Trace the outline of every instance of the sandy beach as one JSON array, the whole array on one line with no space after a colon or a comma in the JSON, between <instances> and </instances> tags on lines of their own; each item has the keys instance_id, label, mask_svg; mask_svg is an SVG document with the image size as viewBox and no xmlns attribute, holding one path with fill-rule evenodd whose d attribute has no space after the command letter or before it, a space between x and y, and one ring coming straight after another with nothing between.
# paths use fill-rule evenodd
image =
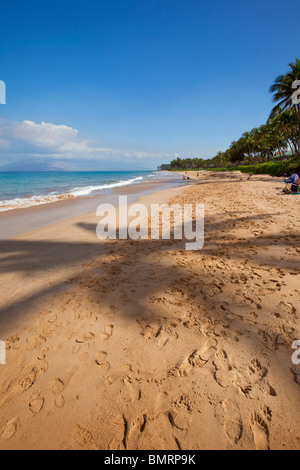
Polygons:
<instances>
[{"instance_id":1,"label":"sandy beach","mask_svg":"<svg viewBox=\"0 0 300 470\"><path fill-rule=\"evenodd\" d=\"M152 203L205 204L205 245L201 251L186 251L181 240L131 240L101 241L96 238L96 213L84 214L15 237L0 243L1 298L0 303L0 339L7 343L7 365L0 365L0 449L186 450L209 449L300 449L300 367L292 364L293 342L300 339L300 289L299 285L300 221L295 215L300 203L300 196L284 196L279 189L285 185L277 178L256 175L251 182L242 173L203 173L189 185L148 194L140 200L148 206Z\"/></svg>"}]
</instances>

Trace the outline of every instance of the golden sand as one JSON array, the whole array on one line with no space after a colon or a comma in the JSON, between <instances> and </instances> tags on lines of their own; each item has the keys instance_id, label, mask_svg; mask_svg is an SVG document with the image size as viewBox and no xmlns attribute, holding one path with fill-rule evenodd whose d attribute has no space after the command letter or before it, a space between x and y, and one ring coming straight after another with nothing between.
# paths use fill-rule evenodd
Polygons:
<instances>
[{"instance_id":1,"label":"golden sand","mask_svg":"<svg viewBox=\"0 0 300 470\"><path fill-rule=\"evenodd\" d=\"M300 369L292 363L292 342L300 339L299 317L300 307L299 259L300 245L299 196L285 196L277 189L283 185L270 177L257 177L247 183L244 175L201 173L197 184L148 196L142 202L205 203L206 246L200 251L186 251L181 241L117 241L101 242L96 238L95 227L98 221L94 213L82 216L20 236L0 244L1 280L1 338L8 346L6 366L0 366L0 449L194 449L300 449L300 403L299 399Z\"/></svg>"}]
</instances>

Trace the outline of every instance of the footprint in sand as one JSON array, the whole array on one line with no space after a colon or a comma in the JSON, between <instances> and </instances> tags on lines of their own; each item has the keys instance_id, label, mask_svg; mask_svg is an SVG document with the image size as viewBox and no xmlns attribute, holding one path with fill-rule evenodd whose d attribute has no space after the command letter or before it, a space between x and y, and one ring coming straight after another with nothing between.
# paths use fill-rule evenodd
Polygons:
<instances>
[{"instance_id":1,"label":"footprint in sand","mask_svg":"<svg viewBox=\"0 0 300 470\"><path fill-rule=\"evenodd\" d=\"M75 429L74 432L74 439L76 443L76 445L82 447L86 448L86 446L91 447L96 450L96 447L93 441L93 437L90 431L78 425Z\"/></svg>"},{"instance_id":2,"label":"footprint in sand","mask_svg":"<svg viewBox=\"0 0 300 470\"><path fill-rule=\"evenodd\" d=\"M64 383L61 379L57 378L59 379L55 379L52 385L51 390L54 395L55 395L54 404L56 407L60 409L64 407L65 405L65 400L63 395L62 395L65 385L64 387Z\"/></svg>"},{"instance_id":3,"label":"footprint in sand","mask_svg":"<svg viewBox=\"0 0 300 470\"><path fill-rule=\"evenodd\" d=\"M229 438L233 444L237 444L241 440L243 433L243 424L239 409L238 404L228 399L216 406L215 415L220 423L223 427L226 434Z\"/></svg>"},{"instance_id":4,"label":"footprint in sand","mask_svg":"<svg viewBox=\"0 0 300 470\"><path fill-rule=\"evenodd\" d=\"M26 339L27 345L27 351L31 352L32 351L39 347L47 341L47 339L45 336L41 335L37 335L37 336L30 337Z\"/></svg>"},{"instance_id":5,"label":"footprint in sand","mask_svg":"<svg viewBox=\"0 0 300 470\"><path fill-rule=\"evenodd\" d=\"M102 351L98 352L98 353L96 357L96 363L97 365L101 365L106 361L107 357L107 353L105 351Z\"/></svg>"},{"instance_id":6,"label":"footprint in sand","mask_svg":"<svg viewBox=\"0 0 300 470\"><path fill-rule=\"evenodd\" d=\"M98 352L95 360L96 364L104 371L108 371L110 369L110 365L107 360L107 354L105 351L101 351L99 352Z\"/></svg>"},{"instance_id":7,"label":"footprint in sand","mask_svg":"<svg viewBox=\"0 0 300 470\"><path fill-rule=\"evenodd\" d=\"M161 392L157 394L154 410L157 416L168 408L170 403L170 399L167 392Z\"/></svg>"},{"instance_id":8,"label":"footprint in sand","mask_svg":"<svg viewBox=\"0 0 300 470\"><path fill-rule=\"evenodd\" d=\"M42 409L44 405L44 398L38 398L30 402L29 407L30 411L35 415L37 415Z\"/></svg>"},{"instance_id":9,"label":"footprint in sand","mask_svg":"<svg viewBox=\"0 0 300 470\"><path fill-rule=\"evenodd\" d=\"M61 395L59 395L55 397L54 404L58 409L62 409L65 405L65 400L63 396Z\"/></svg>"},{"instance_id":10,"label":"footprint in sand","mask_svg":"<svg viewBox=\"0 0 300 470\"><path fill-rule=\"evenodd\" d=\"M89 322L90 322L90 326L94 326L97 322L98 321L98 317L96 316L88 316Z\"/></svg>"},{"instance_id":11,"label":"footprint in sand","mask_svg":"<svg viewBox=\"0 0 300 470\"><path fill-rule=\"evenodd\" d=\"M125 444L127 449L139 449L139 440L144 432L147 426L148 421L148 417L146 411L138 416L135 416L131 419L127 421L125 418L125 420L127 423L127 431L125 435Z\"/></svg>"},{"instance_id":12,"label":"footprint in sand","mask_svg":"<svg viewBox=\"0 0 300 470\"><path fill-rule=\"evenodd\" d=\"M233 385L236 385L238 374L231 365L226 351L222 350L221 352L217 354L214 360L214 364L216 368L216 371L214 375L216 382L223 388L227 388Z\"/></svg>"},{"instance_id":13,"label":"footprint in sand","mask_svg":"<svg viewBox=\"0 0 300 470\"><path fill-rule=\"evenodd\" d=\"M188 358L177 364L169 373L170 377L171 376L187 377L196 367L200 368L205 366L211 358L215 355L216 351L216 347L218 343L216 339L210 339L206 341L206 342L200 350L196 350L190 354Z\"/></svg>"},{"instance_id":14,"label":"footprint in sand","mask_svg":"<svg viewBox=\"0 0 300 470\"><path fill-rule=\"evenodd\" d=\"M203 347L200 349L199 353L199 357L201 361L205 364L214 356L216 352L216 348L218 344L218 342L216 339L210 338L212 339L207 340Z\"/></svg>"},{"instance_id":15,"label":"footprint in sand","mask_svg":"<svg viewBox=\"0 0 300 470\"><path fill-rule=\"evenodd\" d=\"M15 418L11 420L10 420L3 429L1 435L1 439L8 440L12 438L15 434L20 426L20 422L19 418Z\"/></svg>"},{"instance_id":16,"label":"footprint in sand","mask_svg":"<svg viewBox=\"0 0 300 470\"><path fill-rule=\"evenodd\" d=\"M30 374L29 374L25 377L19 381L19 386L21 390L21 392L25 392L33 386L35 382L37 377L37 373L36 369L33 369Z\"/></svg>"},{"instance_id":17,"label":"footprint in sand","mask_svg":"<svg viewBox=\"0 0 300 470\"><path fill-rule=\"evenodd\" d=\"M62 392L64 388L64 384L62 380L60 379L55 379L51 388L51 391L55 394L57 394L62 393Z\"/></svg>"},{"instance_id":18,"label":"footprint in sand","mask_svg":"<svg viewBox=\"0 0 300 470\"><path fill-rule=\"evenodd\" d=\"M279 305L280 305L280 307L281 311L289 315L295 317L296 313L296 309L292 303L288 302L281 301Z\"/></svg>"},{"instance_id":19,"label":"footprint in sand","mask_svg":"<svg viewBox=\"0 0 300 470\"><path fill-rule=\"evenodd\" d=\"M112 423L112 428L114 436L110 444L109 445L109 450L125 450L126 448L127 422L125 418L125 416L120 414L120 415L116 416Z\"/></svg>"},{"instance_id":20,"label":"footprint in sand","mask_svg":"<svg viewBox=\"0 0 300 470\"><path fill-rule=\"evenodd\" d=\"M127 375L124 379L124 383L127 388L128 392L129 392L132 403L136 403L141 400L142 396L142 392L140 387L136 384L134 379Z\"/></svg>"},{"instance_id":21,"label":"footprint in sand","mask_svg":"<svg viewBox=\"0 0 300 470\"><path fill-rule=\"evenodd\" d=\"M254 412L251 417L250 422L250 424L254 439L256 449L259 450L269 450L269 430L268 426L258 413Z\"/></svg>"},{"instance_id":22,"label":"footprint in sand","mask_svg":"<svg viewBox=\"0 0 300 470\"><path fill-rule=\"evenodd\" d=\"M170 413L169 411L168 416L168 417L172 426L180 431L188 431L192 422L193 418L191 414L185 410L181 410L179 411Z\"/></svg>"},{"instance_id":23,"label":"footprint in sand","mask_svg":"<svg viewBox=\"0 0 300 470\"><path fill-rule=\"evenodd\" d=\"M57 320L57 315L54 315L48 319L48 323L52 324L56 322Z\"/></svg>"},{"instance_id":24,"label":"footprint in sand","mask_svg":"<svg viewBox=\"0 0 300 470\"><path fill-rule=\"evenodd\" d=\"M0 385L0 394L3 394L8 390L12 383L12 380L10 379L5 379Z\"/></svg>"},{"instance_id":25,"label":"footprint in sand","mask_svg":"<svg viewBox=\"0 0 300 470\"><path fill-rule=\"evenodd\" d=\"M194 407L190 398L185 394L181 394L177 399L173 400L173 405L175 409L180 410L184 410L190 413L192 412Z\"/></svg>"},{"instance_id":26,"label":"footprint in sand","mask_svg":"<svg viewBox=\"0 0 300 470\"><path fill-rule=\"evenodd\" d=\"M159 335L158 340L158 346L161 347L161 348L166 346L171 341L176 340L178 339L178 335L174 328L175 327L169 327L165 328L162 328Z\"/></svg>"},{"instance_id":27,"label":"footprint in sand","mask_svg":"<svg viewBox=\"0 0 300 470\"><path fill-rule=\"evenodd\" d=\"M71 354L77 355L81 350L81 346L80 344L76 344L76 346L74 346L70 351L73 353Z\"/></svg>"},{"instance_id":28,"label":"footprint in sand","mask_svg":"<svg viewBox=\"0 0 300 470\"><path fill-rule=\"evenodd\" d=\"M147 410L138 415L134 415L131 419L127 419L127 417L119 415L114 421L113 427L115 432L115 436L110 446L110 450L123 449L136 449L143 448L150 445L151 447L155 445L162 449L177 450L181 450L182 448L180 441L175 435L182 430L175 423L176 417L174 417L172 413L168 411L157 416L156 417L148 415ZM179 419L177 424L184 427L188 426L187 422Z\"/></svg>"},{"instance_id":29,"label":"footprint in sand","mask_svg":"<svg viewBox=\"0 0 300 470\"><path fill-rule=\"evenodd\" d=\"M80 337L76 339L76 343L82 344L85 343L89 342L95 339L95 335L93 333L89 332Z\"/></svg>"},{"instance_id":30,"label":"footprint in sand","mask_svg":"<svg viewBox=\"0 0 300 470\"><path fill-rule=\"evenodd\" d=\"M201 367L205 365L208 361L214 354L216 350L212 347L208 347L208 348L203 350L203 352L196 350L190 355L188 359L188 363L193 367Z\"/></svg>"},{"instance_id":31,"label":"footprint in sand","mask_svg":"<svg viewBox=\"0 0 300 470\"><path fill-rule=\"evenodd\" d=\"M162 325L160 324L148 324L143 322L145 321L141 320L137 320L139 321L137 322L141 324L142 331L141 329L141 335L145 337L147 340L151 340L159 337L160 334L162 330Z\"/></svg>"},{"instance_id":32,"label":"footprint in sand","mask_svg":"<svg viewBox=\"0 0 300 470\"><path fill-rule=\"evenodd\" d=\"M254 386L260 382L266 377L268 373L268 369L261 364L259 360L253 359L250 363L246 370L241 370L241 373L239 375L239 379L237 385L245 395L249 394Z\"/></svg>"},{"instance_id":33,"label":"footprint in sand","mask_svg":"<svg viewBox=\"0 0 300 470\"><path fill-rule=\"evenodd\" d=\"M258 359L253 359L248 367L251 383L256 383L264 378L268 373L268 369L261 364Z\"/></svg>"},{"instance_id":34,"label":"footprint in sand","mask_svg":"<svg viewBox=\"0 0 300 470\"><path fill-rule=\"evenodd\" d=\"M129 364L125 364L120 368L114 371L109 375L105 381L106 386L107 385L111 385L119 379L124 377L131 371L132 371L131 367Z\"/></svg>"},{"instance_id":35,"label":"footprint in sand","mask_svg":"<svg viewBox=\"0 0 300 470\"><path fill-rule=\"evenodd\" d=\"M112 336L114 327L113 325L106 325L104 329L104 331L101 335L101 339L106 341L107 340Z\"/></svg>"},{"instance_id":36,"label":"footprint in sand","mask_svg":"<svg viewBox=\"0 0 300 470\"><path fill-rule=\"evenodd\" d=\"M20 341L20 337L16 334L10 337L5 341L6 345L7 348L11 348L17 343Z\"/></svg>"},{"instance_id":37,"label":"footprint in sand","mask_svg":"<svg viewBox=\"0 0 300 470\"><path fill-rule=\"evenodd\" d=\"M171 377L179 377L183 378L184 377L188 377L192 369L192 367L186 360L182 360L184 361L179 362L175 367L168 372L168 376Z\"/></svg>"},{"instance_id":38,"label":"footprint in sand","mask_svg":"<svg viewBox=\"0 0 300 470\"><path fill-rule=\"evenodd\" d=\"M150 442L150 446L156 446L162 449L174 450L175 451L182 450L182 445L180 441L176 435L181 432L176 427L174 421L174 417L171 412L167 412L162 414L155 418L151 417L147 418L145 427L143 425L143 431L139 437L139 442L140 448L145 448Z\"/></svg>"}]
</instances>

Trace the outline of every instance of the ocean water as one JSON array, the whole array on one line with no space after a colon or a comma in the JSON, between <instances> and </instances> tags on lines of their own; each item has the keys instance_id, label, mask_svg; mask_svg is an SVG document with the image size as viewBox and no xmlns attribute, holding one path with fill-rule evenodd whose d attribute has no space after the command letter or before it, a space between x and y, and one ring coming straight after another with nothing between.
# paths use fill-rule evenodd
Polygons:
<instances>
[{"instance_id":1,"label":"ocean water","mask_svg":"<svg viewBox=\"0 0 300 470\"><path fill-rule=\"evenodd\" d=\"M0 212L18 208L29 207L35 205L45 204L68 198L95 196L108 191L113 191L114 188L131 185L145 183L163 178L159 172L126 172L0 172Z\"/></svg>"}]
</instances>

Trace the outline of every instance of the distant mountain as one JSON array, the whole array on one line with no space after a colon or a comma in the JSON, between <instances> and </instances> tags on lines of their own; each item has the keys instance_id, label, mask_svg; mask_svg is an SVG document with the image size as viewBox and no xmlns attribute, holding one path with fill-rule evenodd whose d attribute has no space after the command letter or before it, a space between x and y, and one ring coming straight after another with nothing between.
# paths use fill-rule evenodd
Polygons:
<instances>
[{"instance_id":1,"label":"distant mountain","mask_svg":"<svg viewBox=\"0 0 300 470\"><path fill-rule=\"evenodd\" d=\"M50 171L104 171L108 170L111 171L144 171L151 170L150 166L144 167L133 163L131 164L127 164L122 161L110 161L84 160L86 159L78 160L67 160L49 159L37 158L35 159L19 161L0 166L0 172L30 171L41 171L45 172Z\"/></svg>"},{"instance_id":2,"label":"distant mountain","mask_svg":"<svg viewBox=\"0 0 300 470\"><path fill-rule=\"evenodd\" d=\"M74 169L72 164L68 169L68 165L65 164L65 162L61 162L51 159L35 159L31 160L24 160L11 163L6 165L0 166L0 172L21 171L57 171L70 170Z\"/></svg>"}]
</instances>

